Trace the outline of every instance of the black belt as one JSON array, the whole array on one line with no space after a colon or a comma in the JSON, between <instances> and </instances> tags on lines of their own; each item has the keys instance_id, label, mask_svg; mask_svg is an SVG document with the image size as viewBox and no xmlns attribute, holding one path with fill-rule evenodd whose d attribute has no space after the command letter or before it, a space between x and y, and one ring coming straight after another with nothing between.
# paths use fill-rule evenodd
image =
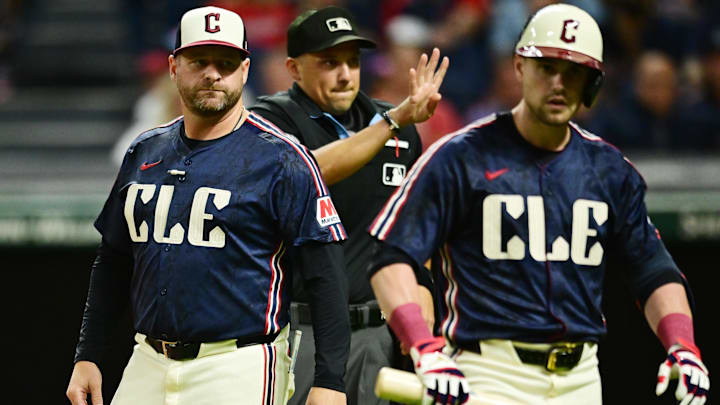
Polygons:
<instances>
[{"instance_id":1,"label":"black belt","mask_svg":"<svg viewBox=\"0 0 720 405\"><path fill-rule=\"evenodd\" d=\"M146 341L156 352L164 355L168 358L174 360L184 360L196 358L199 352L200 347L202 343L196 342L181 342L183 341L172 342L146 337ZM240 348L243 347L258 344L268 344L273 342L279 334L278 332L270 335L256 335L248 336L236 339L236 347Z\"/></svg>"},{"instance_id":2,"label":"black belt","mask_svg":"<svg viewBox=\"0 0 720 405\"><path fill-rule=\"evenodd\" d=\"M547 350L537 350L514 346L516 352L523 363L537 365L541 366L552 372L561 371L568 371L575 367L579 362L583 352L584 342L578 342L576 343L566 343L554 345Z\"/></svg>"},{"instance_id":3,"label":"black belt","mask_svg":"<svg viewBox=\"0 0 720 405\"><path fill-rule=\"evenodd\" d=\"M350 322L352 330L383 325L385 321L384 317L376 301L371 301L364 304L351 304L348 306ZM291 319L295 322L301 324L312 324L311 310L309 305L304 303L291 303Z\"/></svg>"}]
</instances>

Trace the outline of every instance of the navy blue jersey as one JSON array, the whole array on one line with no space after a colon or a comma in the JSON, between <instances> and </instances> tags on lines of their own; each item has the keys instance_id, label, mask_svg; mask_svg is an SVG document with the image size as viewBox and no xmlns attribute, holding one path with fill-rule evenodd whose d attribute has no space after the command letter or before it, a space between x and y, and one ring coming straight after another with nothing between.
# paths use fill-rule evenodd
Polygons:
<instances>
[{"instance_id":1,"label":"navy blue jersey","mask_svg":"<svg viewBox=\"0 0 720 405\"><path fill-rule=\"evenodd\" d=\"M637 271L646 272L646 262L664 247L655 228L648 218L644 201L646 186L639 173L617 149L571 123L571 139L563 152L551 152L535 148L523 139L515 127L511 114L503 113L485 118L439 140L418 160L403 183L389 200L370 228L371 235L403 251L419 266L432 256L440 303L441 331L446 338L460 343L494 338L541 342L561 340L596 340L606 332L601 306L603 280L608 254L619 254Z\"/></svg>"},{"instance_id":2,"label":"navy blue jersey","mask_svg":"<svg viewBox=\"0 0 720 405\"><path fill-rule=\"evenodd\" d=\"M139 332L168 340L211 341L251 335L276 333L288 323L290 265L283 259L287 249L310 241L329 242L345 239L345 233L314 159L303 146L289 139L268 121L252 113L239 129L213 142L191 149L183 141L184 121L179 119L169 125L144 133L130 146L110 195L95 225L107 243L115 249L132 255L134 262L130 293L134 326Z\"/></svg>"}]
</instances>

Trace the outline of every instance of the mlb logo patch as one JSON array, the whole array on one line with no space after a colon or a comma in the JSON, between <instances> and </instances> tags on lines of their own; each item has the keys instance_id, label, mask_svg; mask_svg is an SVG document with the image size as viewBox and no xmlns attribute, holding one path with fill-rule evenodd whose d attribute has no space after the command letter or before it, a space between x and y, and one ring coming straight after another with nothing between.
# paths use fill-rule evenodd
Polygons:
<instances>
[{"instance_id":1,"label":"mlb logo patch","mask_svg":"<svg viewBox=\"0 0 720 405\"><path fill-rule=\"evenodd\" d=\"M352 27L350 23L346 18L341 17L337 17L326 20L326 24L330 32L334 32L344 30L348 31L352 31Z\"/></svg>"},{"instance_id":2,"label":"mlb logo patch","mask_svg":"<svg viewBox=\"0 0 720 405\"><path fill-rule=\"evenodd\" d=\"M406 173L406 166L401 164L385 163L383 166L383 178L382 180L383 184L390 186L399 186L404 178Z\"/></svg>"},{"instance_id":3,"label":"mlb logo patch","mask_svg":"<svg viewBox=\"0 0 720 405\"><path fill-rule=\"evenodd\" d=\"M326 196L318 199L317 201L316 218L318 223L323 227L339 223L341 222L330 196Z\"/></svg>"}]
</instances>

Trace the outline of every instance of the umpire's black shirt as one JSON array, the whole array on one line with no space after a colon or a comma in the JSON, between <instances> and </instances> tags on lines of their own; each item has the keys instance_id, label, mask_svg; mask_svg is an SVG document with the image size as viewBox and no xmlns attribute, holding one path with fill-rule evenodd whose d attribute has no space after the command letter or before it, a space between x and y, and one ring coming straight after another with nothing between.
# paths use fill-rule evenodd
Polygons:
<instances>
[{"instance_id":1,"label":"umpire's black shirt","mask_svg":"<svg viewBox=\"0 0 720 405\"><path fill-rule=\"evenodd\" d=\"M421 141L413 124L404 127L390 139L378 154L361 169L349 177L329 187L333 201L349 237L343 244L348 281L350 303L362 303L375 299L367 277L367 266L371 258L374 241L366 231L375 217L422 151ZM297 137L311 151L341 138L333 118L352 135L368 126L378 113L393 108L390 104L373 99L360 91L350 108L344 115L331 117L307 96L296 82L290 90L272 95L259 97L251 110L270 120L285 132ZM297 116L302 111L308 118L299 121Z\"/></svg>"}]
</instances>

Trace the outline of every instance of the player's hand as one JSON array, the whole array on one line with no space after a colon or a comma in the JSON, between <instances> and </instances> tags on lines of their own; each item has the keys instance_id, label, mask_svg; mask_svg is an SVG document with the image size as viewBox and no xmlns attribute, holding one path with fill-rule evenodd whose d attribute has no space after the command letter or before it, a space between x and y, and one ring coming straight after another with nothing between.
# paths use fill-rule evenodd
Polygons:
<instances>
[{"instance_id":1,"label":"player's hand","mask_svg":"<svg viewBox=\"0 0 720 405\"><path fill-rule=\"evenodd\" d=\"M73 371L66 393L66 395L73 405L88 405L86 398L90 393L92 405L103 405L102 391L101 387L102 383L102 378L101 373L96 364L88 361L78 361L75 365Z\"/></svg>"},{"instance_id":2,"label":"player's hand","mask_svg":"<svg viewBox=\"0 0 720 405\"><path fill-rule=\"evenodd\" d=\"M411 348L410 354L415 366L415 371L427 389L422 404L463 404L469 400L469 386L463 374L457 367L454 361L442 352L445 343L442 337L435 338L419 342Z\"/></svg>"},{"instance_id":3,"label":"player's hand","mask_svg":"<svg viewBox=\"0 0 720 405\"><path fill-rule=\"evenodd\" d=\"M669 348L667 359L660 365L658 373L658 382L656 388L656 395L660 395L667 389L670 379L678 378L678 384L675 393L676 399L681 401L679 405L701 405L706 402L709 391L710 382L708 370L701 360L697 349L690 349L682 345L676 344Z\"/></svg>"},{"instance_id":4,"label":"player's hand","mask_svg":"<svg viewBox=\"0 0 720 405\"><path fill-rule=\"evenodd\" d=\"M440 60L440 49L434 48L430 58L424 53L420 58L416 68L411 68L409 74L410 78L409 83L410 92L408 97L396 107L390 110L389 114L401 127L412 124L426 121L432 116L438 104L442 97L439 90L449 65L449 59L444 57L438 69L438 63Z\"/></svg>"},{"instance_id":5,"label":"player's hand","mask_svg":"<svg viewBox=\"0 0 720 405\"><path fill-rule=\"evenodd\" d=\"M306 402L306 405L346 405L346 394L341 392L326 388L318 387L312 387L309 392Z\"/></svg>"}]
</instances>

